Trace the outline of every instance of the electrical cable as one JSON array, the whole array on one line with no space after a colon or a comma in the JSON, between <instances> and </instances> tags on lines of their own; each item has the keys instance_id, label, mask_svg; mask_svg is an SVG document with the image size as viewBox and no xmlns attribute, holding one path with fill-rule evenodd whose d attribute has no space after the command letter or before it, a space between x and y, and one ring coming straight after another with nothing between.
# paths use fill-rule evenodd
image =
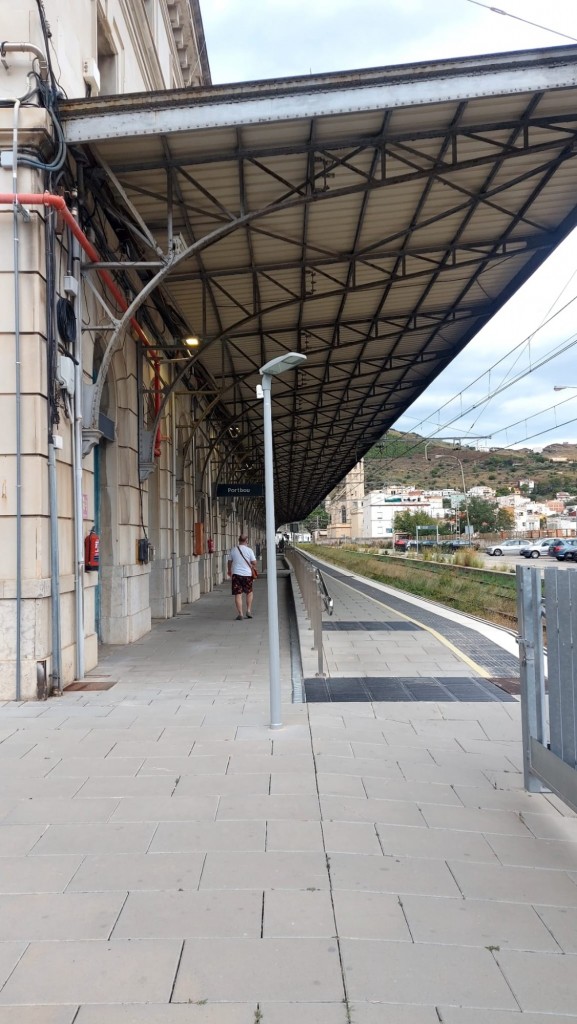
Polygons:
<instances>
[{"instance_id":1,"label":"electrical cable","mask_svg":"<svg viewBox=\"0 0 577 1024\"><path fill-rule=\"evenodd\" d=\"M67 298L59 297L56 308L58 333L62 341L68 344L73 344L76 342L77 332L76 317L74 309L72 305Z\"/></svg>"},{"instance_id":2,"label":"electrical cable","mask_svg":"<svg viewBox=\"0 0 577 1024\"><path fill-rule=\"evenodd\" d=\"M502 9L481 2L481 0L465 0L468 2L494 13L508 17L528 25L569 40L573 42L577 42L577 38L570 35L529 20Z\"/></svg>"}]
</instances>

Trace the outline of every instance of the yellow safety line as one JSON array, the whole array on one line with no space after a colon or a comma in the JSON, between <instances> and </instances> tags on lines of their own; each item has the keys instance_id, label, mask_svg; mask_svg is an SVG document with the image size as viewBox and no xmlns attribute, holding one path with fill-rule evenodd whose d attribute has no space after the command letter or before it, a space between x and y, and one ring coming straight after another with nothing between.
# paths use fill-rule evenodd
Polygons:
<instances>
[{"instance_id":1,"label":"yellow safety line","mask_svg":"<svg viewBox=\"0 0 577 1024\"><path fill-rule=\"evenodd\" d=\"M464 653L458 649L455 645L436 630L388 605L381 601L364 593L362 596L367 597L377 603L380 607L385 608L394 614L414 624L427 631L451 651L461 660L475 671L483 678L488 679L492 678L491 673L475 662ZM358 590L340 579L335 580L352 589L355 593L359 594Z\"/></svg>"}]
</instances>

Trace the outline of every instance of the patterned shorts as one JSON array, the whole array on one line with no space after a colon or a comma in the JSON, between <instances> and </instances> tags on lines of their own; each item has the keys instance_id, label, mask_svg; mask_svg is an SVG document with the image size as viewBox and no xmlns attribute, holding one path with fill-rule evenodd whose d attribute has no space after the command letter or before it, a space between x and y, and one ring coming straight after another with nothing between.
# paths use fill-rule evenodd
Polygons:
<instances>
[{"instance_id":1,"label":"patterned shorts","mask_svg":"<svg viewBox=\"0 0 577 1024\"><path fill-rule=\"evenodd\" d=\"M232 574L232 594L235 596L243 593L247 594L252 592L253 588L253 579L252 575L242 575Z\"/></svg>"}]
</instances>

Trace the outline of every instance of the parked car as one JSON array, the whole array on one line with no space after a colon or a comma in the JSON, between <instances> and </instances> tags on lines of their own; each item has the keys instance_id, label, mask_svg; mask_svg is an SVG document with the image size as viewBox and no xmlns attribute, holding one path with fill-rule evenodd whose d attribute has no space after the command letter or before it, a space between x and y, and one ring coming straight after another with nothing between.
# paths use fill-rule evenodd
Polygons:
<instances>
[{"instance_id":1,"label":"parked car","mask_svg":"<svg viewBox=\"0 0 577 1024\"><path fill-rule=\"evenodd\" d=\"M514 538L498 542L488 546L485 550L488 555L519 555L527 545L527 539Z\"/></svg>"},{"instance_id":2,"label":"parked car","mask_svg":"<svg viewBox=\"0 0 577 1024\"><path fill-rule=\"evenodd\" d=\"M577 539L567 539L559 546L556 545L556 551L555 556L558 561L577 561Z\"/></svg>"},{"instance_id":3,"label":"parked car","mask_svg":"<svg viewBox=\"0 0 577 1024\"><path fill-rule=\"evenodd\" d=\"M442 547L451 551L462 549L473 548L478 549L479 545L478 542L470 539L450 539L442 542Z\"/></svg>"},{"instance_id":4,"label":"parked car","mask_svg":"<svg viewBox=\"0 0 577 1024\"><path fill-rule=\"evenodd\" d=\"M564 549L568 546L572 546L577 543L577 538L564 538L553 542L549 550L549 555L555 557Z\"/></svg>"},{"instance_id":5,"label":"parked car","mask_svg":"<svg viewBox=\"0 0 577 1024\"><path fill-rule=\"evenodd\" d=\"M543 555L549 555L551 546L561 540L558 538L541 538L533 542L528 542L526 547L522 549L521 554L527 558L537 558Z\"/></svg>"}]
</instances>

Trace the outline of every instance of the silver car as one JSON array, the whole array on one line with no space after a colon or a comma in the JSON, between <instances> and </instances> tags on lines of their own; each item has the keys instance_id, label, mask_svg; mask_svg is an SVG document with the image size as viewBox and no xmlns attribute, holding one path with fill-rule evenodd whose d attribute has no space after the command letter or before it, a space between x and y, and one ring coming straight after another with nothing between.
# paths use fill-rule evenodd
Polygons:
<instances>
[{"instance_id":1,"label":"silver car","mask_svg":"<svg viewBox=\"0 0 577 1024\"><path fill-rule=\"evenodd\" d=\"M560 538L556 538L541 538L532 542L526 542L526 546L522 549L521 554L527 558L537 558L543 555L545 556L549 554L549 548Z\"/></svg>"},{"instance_id":2,"label":"silver car","mask_svg":"<svg viewBox=\"0 0 577 1024\"><path fill-rule=\"evenodd\" d=\"M490 555L519 555L527 547L528 543L527 539L516 538L498 542L486 548L486 553Z\"/></svg>"}]
</instances>

